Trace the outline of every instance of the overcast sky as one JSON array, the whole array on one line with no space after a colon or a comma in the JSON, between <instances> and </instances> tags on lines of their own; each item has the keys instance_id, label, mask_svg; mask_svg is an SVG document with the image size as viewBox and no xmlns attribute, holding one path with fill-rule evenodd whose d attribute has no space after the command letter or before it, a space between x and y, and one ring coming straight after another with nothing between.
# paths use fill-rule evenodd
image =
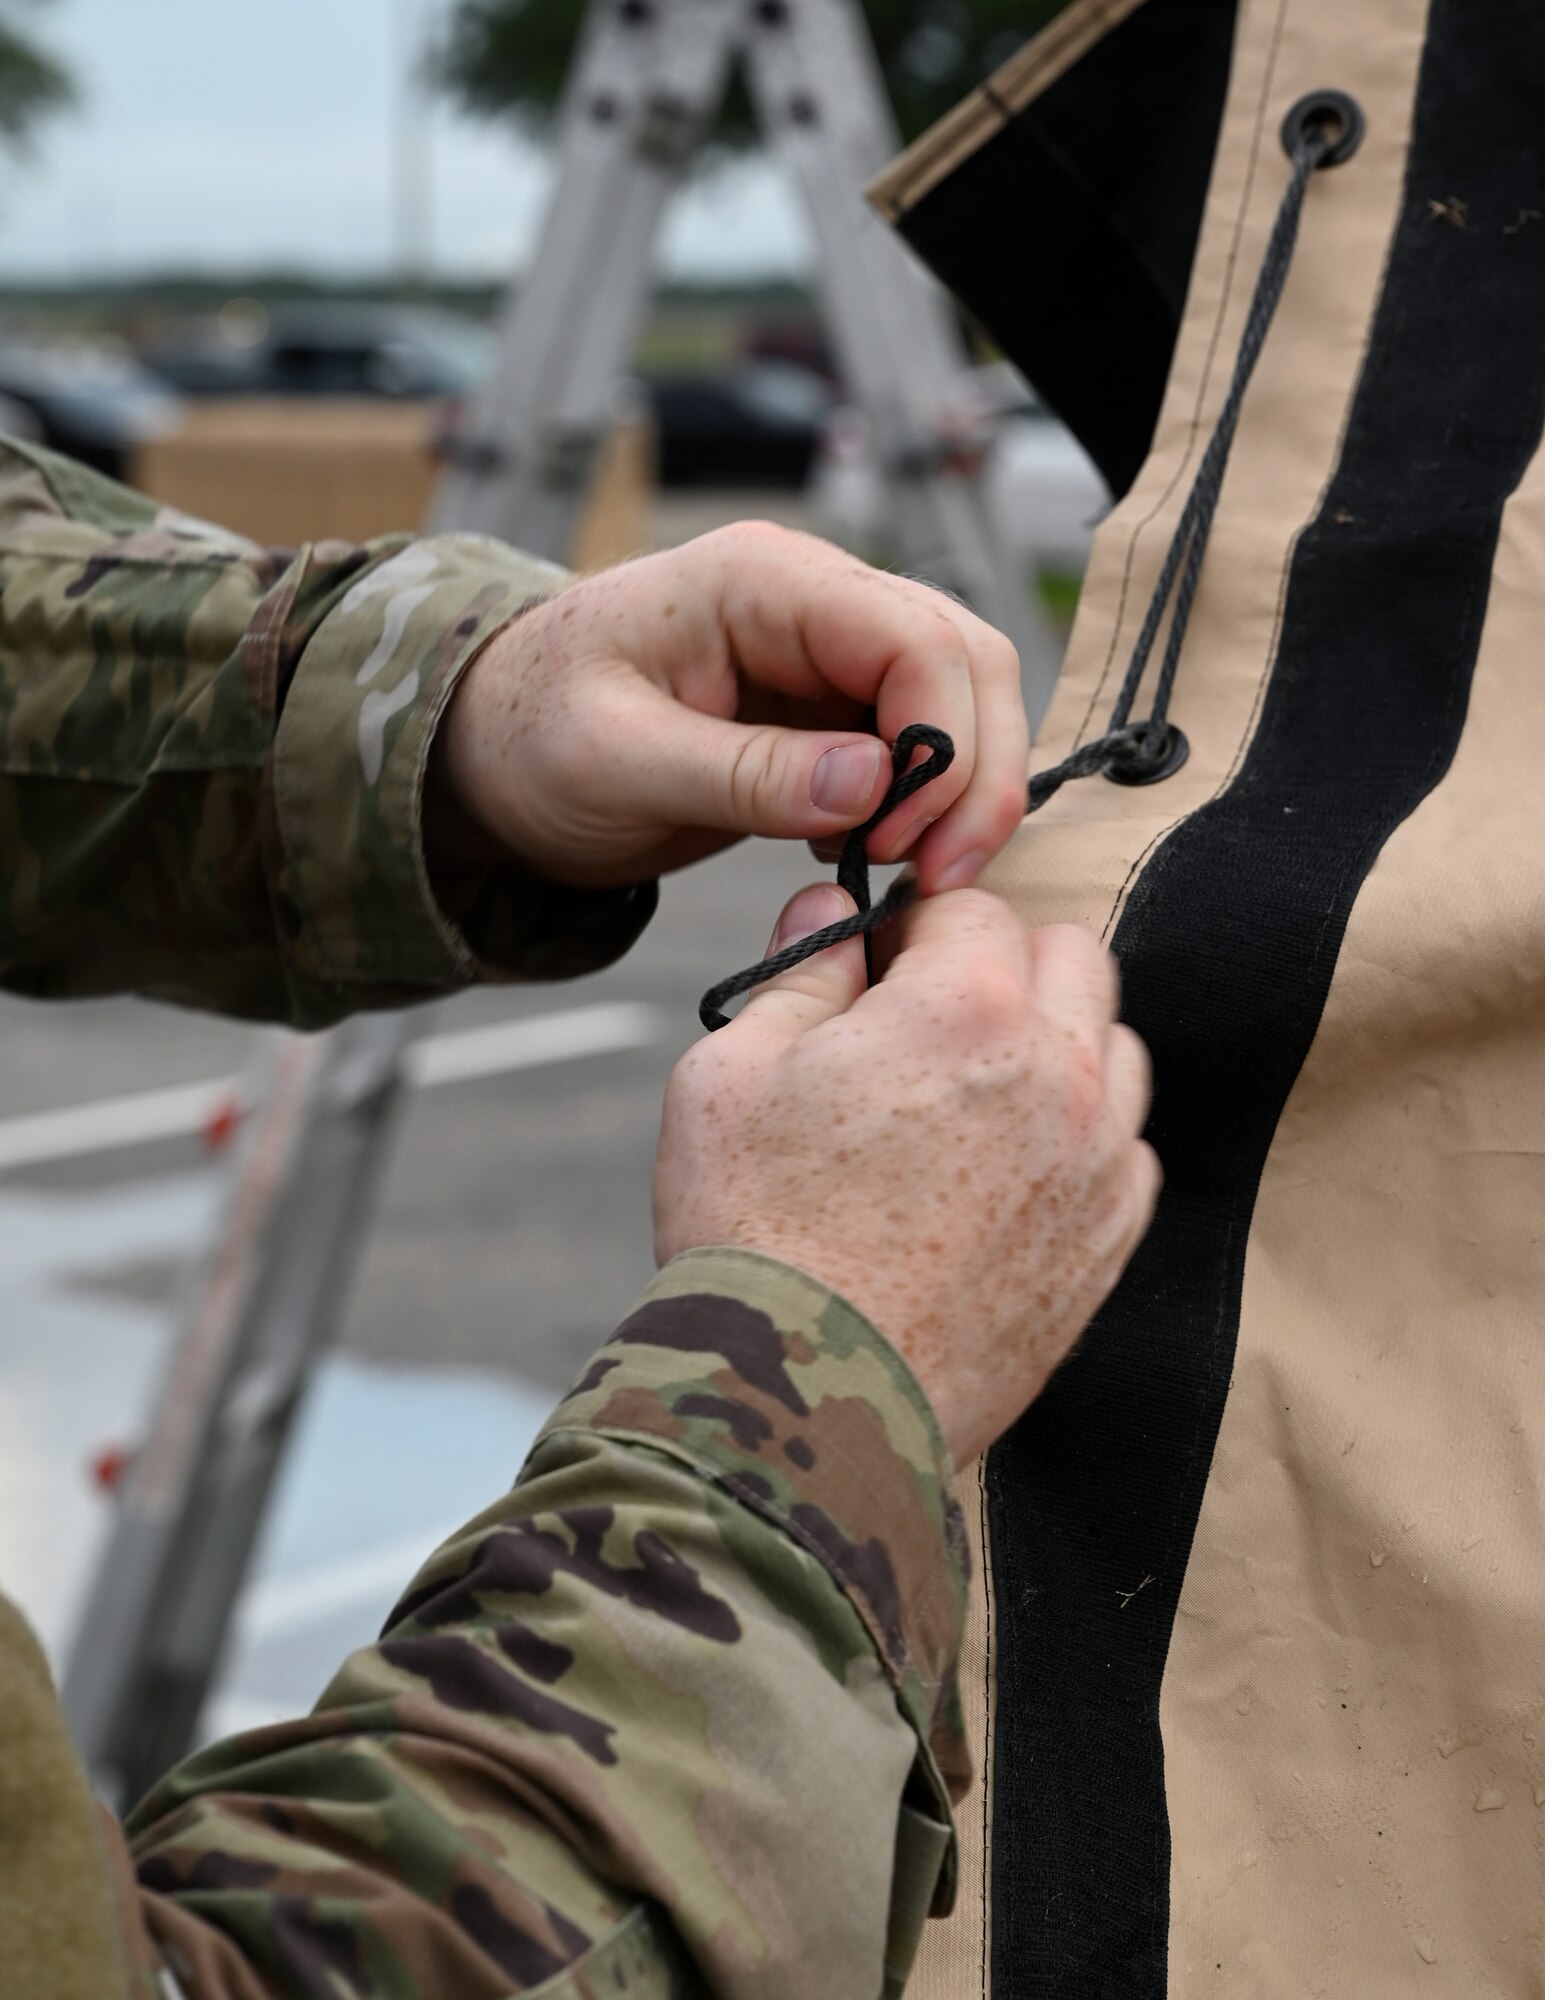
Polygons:
<instances>
[{"instance_id":1,"label":"overcast sky","mask_svg":"<svg viewBox=\"0 0 1545 2000\"><path fill-rule=\"evenodd\" d=\"M448 0L266 0L259 9L228 0L58 0L32 18L78 81L80 104L46 125L31 162L0 162L0 279L126 276L153 269L279 262L344 275L389 268L394 252L392 149L405 40L398 23L414 7L424 19ZM540 156L509 134L437 110L430 127L431 236L436 269L448 274L502 275L527 252L540 219L547 182ZM771 170L750 165L681 196L667 226L665 262L677 274L747 275L801 268L806 240L794 202Z\"/></svg>"}]
</instances>

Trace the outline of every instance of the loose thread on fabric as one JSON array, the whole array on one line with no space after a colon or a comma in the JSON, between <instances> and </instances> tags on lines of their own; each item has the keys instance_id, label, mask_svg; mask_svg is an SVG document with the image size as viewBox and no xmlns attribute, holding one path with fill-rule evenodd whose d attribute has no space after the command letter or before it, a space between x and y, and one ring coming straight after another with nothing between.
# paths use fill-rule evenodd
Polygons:
<instances>
[{"instance_id":1,"label":"loose thread on fabric","mask_svg":"<svg viewBox=\"0 0 1545 2000\"><path fill-rule=\"evenodd\" d=\"M1304 122L1291 149L1291 171L1260 267L1225 400L1176 525L1105 731L1029 781L1026 811L1033 814L1070 781L1104 772L1126 783L1150 782L1177 768L1185 755L1185 740L1168 720L1169 705L1205 553L1243 401L1282 294L1294 252L1308 181L1332 152L1332 136L1323 121ZM724 1007L734 999L853 936L865 936L867 960L872 933L902 914L917 896L910 876L897 878L877 903L870 899L868 836L902 803L947 771L956 751L947 732L916 722L901 730L892 749L893 779L876 812L845 838L836 880L855 902L856 913L811 933L714 985L702 998L698 1015L710 1032L728 1025ZM1171 619L1149 716L1137 724L1128 720L1167 611ZM930 753L922 763L912 764L919 747Z\"/></svg>"}]
</instances>

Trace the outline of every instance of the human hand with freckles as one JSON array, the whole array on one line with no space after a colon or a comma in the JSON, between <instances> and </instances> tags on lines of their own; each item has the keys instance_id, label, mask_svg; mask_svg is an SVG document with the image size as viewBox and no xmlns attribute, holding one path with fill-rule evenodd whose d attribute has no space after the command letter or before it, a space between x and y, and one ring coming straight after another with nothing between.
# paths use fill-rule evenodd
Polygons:
<instances>
[{"instance_id":1,"label":"human hand with freckles","mask_svg":"<svg viewBox=\"0 0 1545 2000\"><path fill-rule=\"evenodd\" d=\"M1001 900L971 889L915 904L882 979L867 991L861 940L834 947L757 990L725 1030L698 1042L677 1067L667 1093L654 1185L656 1251L662 1262L689 1248L731 1244L780 1257L843 1295L900 1350L930 1398L957 1466L966 1463L1004 1432L1042 1388L1114 1285L1150 1221L1161 1175L1153 1151L1139 1136L1149 1103L1149 1059L1137 1035L1118 1022L1115 961L1090 933L1068 925L1027 931ZM825 885L801 891L784 910L772 943L777 949L852 912L843 892Z\"/></svg>"},{"instance_id":2,"label":"human hand with freckles","mask_svg":"<svg viewBox=\"0 0 1545 2000\"><path fill-rule=\"evenodd\" d=\"M753 521L575 581L498 632L464 674L437 732L431 761L428 822L435 845L475 859L512 855L559 883L596 888L646 879L684 865L750 833L829 844L875 811L891 777L886 745L915 720L946 730L956 746L952 769L878 827L868 843L878 863L911 857L923 895L971 883L1023 816L1029 738L1012 644L942 592L871 568L819 539Z\"/></svg>"}]
</instances>

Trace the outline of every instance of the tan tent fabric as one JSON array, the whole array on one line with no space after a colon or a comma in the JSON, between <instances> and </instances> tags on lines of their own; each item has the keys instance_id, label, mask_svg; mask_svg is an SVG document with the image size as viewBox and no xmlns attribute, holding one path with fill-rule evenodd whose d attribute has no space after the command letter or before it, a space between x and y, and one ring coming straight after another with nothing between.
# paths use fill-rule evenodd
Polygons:
<instances>
[{"instance_id":1,"label":"tan tent fabric","mask_svg":"<svg viewBox=\"0 0 1545 2000\"><path fill-rule=\"evenodd\" d=\"M1233 1992L1545 1994L1545 1268L1545 901L1538 749L1545 741L1540 591L1545 574L1545 466L1537 463L1506 519L1466 730L1450 776L1389 840L1360 895L1315 1046L1282 1119L1256 1207L1234 1377L1167 1664L1162 1711L1173 1844L1170 1992L1191 1995L1221 1960L1237 1969Z\"/></svg>"},{"instance_id":2,"label":"tan tent fabric","mask_svg":"<svg viewBox=\"0 0 1545 2000\"><path fill-rule=\"evenodd\" d=\"M1031 1612L999 1603L1015 1489L1006 1471L992 1531L985 1466L962 1497L983 1544L965 1680L980 1787L962 1809L963 1882L955 1916L929 1934L912 1987L925 2000L1014 1995L1363 2000L1416 1993L1545 1996L1545 657L1545 463L1536 456L1540 415L1518 395L1518 481L1478 593L1485 623L1450 764L1433 716L1433 769L1348 892L1350 911L1310 1047L1276 1122L1250 1215L1231 1375L1183 1578L1090 1573L1087 1589L1111 1597L1110 1629L1178 1590L1172 1621L1155 1621L1168 1879L1153 1902L1151 1949L1061 1928L1056 1859L1034 1855L1035 1775L1010 1800L998 1788L1008 1702L1005 1610L1032 1633ZM1545 225L1516 190L1539 182L1545 157L1545 51L1518 48L1528 99L1509 114L1538 151L1487 163L1485 113L1477 119L1474 184L1424 183L1411 129L1421 87L1434 120L1471 52L1455 10L1403 0L1243 0L1226 109L1183 323L1152 451L1134 487L1099 533L1062 683L1033 758L1044 769L1100 729L1225 388L1262 249L1288 172L1277 128L1299 94L1329 84L1358 98L1369 125L1356 159L1313 180L1287 292L1247 399L1172 706L1193 753L1177 776L1147 788L1073 784L1023 828L990 880L1030 921L1079 920L1111 937L1177 828L1212 800L1238 792L1292 624L1301 546L1313 523L1317 574L1338 560L1335 531L1376 544L1382 527L1336 505L1361 443L1353 406L1372 408L1408 317L1389 297L1391 244L1402 231L1400 287L1473 280L1510 324L1506 287L1533 285L1516 260L1545 259ZM1463 542L1469 413L1499 391L1486 354L1458 350L1440 444L1454 452L1454 539ZM1148 1323L1156 1382L1196 1333L1154 1290ZM1006 1893L1045 1902L1013 1917L1013 1964L993 1907ZM1494 47L1506 47L1525 10L1485 8ZM1388 572L1391 632L1411 554ZM1092 1741L1088 1784L1100 1783L1102 1744ZM1478 586L1457 572L1441 603ZM1399 658L1380 664L1400 699ZM1112 1883L1132 1858L1111 1845ZM1299 836L1282 804L1284 853ZM1098 1833L1079 1865L1100 1866Z\"/></svg>"}]
</instances>

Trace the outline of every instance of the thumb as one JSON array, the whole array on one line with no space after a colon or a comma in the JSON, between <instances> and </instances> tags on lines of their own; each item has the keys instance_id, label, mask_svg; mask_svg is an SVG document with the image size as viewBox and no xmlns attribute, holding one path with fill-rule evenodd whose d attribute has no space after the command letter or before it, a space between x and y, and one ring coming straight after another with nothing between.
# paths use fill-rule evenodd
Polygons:
<instances>
[{"instance_id":1,"label":"thumb","mask_svg":"<svg viewBox=\"0 0 1545 2000\"><path fill-rule=\"evenodd\" d=\"M873 735L737 722L703 714L647 682L629 690L639 709L630 721L636 752L617 776L629 812L679 830L698 829L781 838L821 839L840 834L866 819L885 797L892 763L885 745Z\"/></svg>"},{"instance_id":2,"label":"thumb","mask_svg":"<svg viewBox=\"0 0 1545 2000\"><path fill-rule=\"evenodd\" d=\"M848 1010L868 986L862 937L856 936L817 953L754 990L725 1033L751 1032L788 1042ZM845 892L831 884L816 884L798 891L784 908L770 942L768 956L821 929L857 912L855 903Z\"/></svg>"}]
</instances>

